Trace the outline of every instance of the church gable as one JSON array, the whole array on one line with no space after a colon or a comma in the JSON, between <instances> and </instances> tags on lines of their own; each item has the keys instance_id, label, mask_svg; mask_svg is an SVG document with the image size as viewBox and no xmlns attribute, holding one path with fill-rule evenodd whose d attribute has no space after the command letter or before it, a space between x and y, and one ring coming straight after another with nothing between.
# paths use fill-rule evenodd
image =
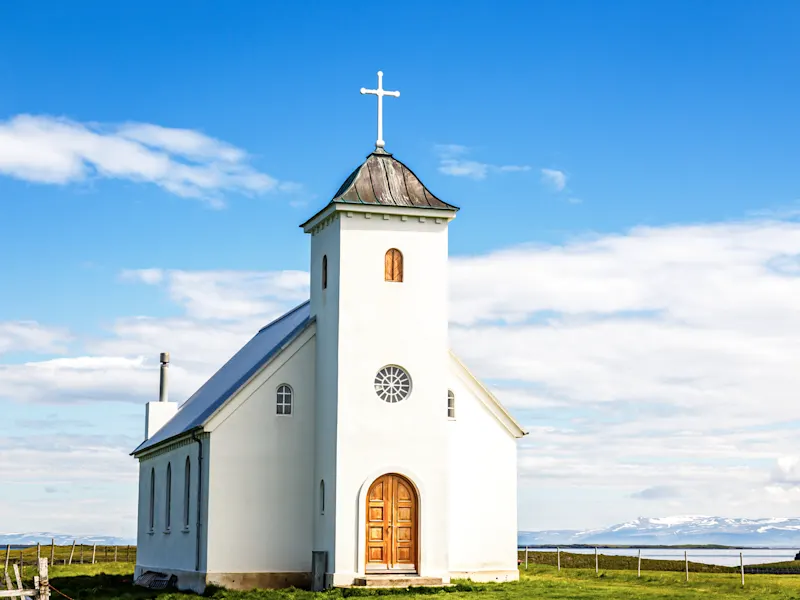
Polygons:
<instances>
[{"instance_id":1,"label":"church gable","mask_svg":"<svg viewBox=\"0 0 800 600\"><path fill-rule=\"evenodd\" d=\"M517 421L516 421L499 401L464 364L451 350L450 353L451 371L456 374L462 384L480 401L499 424L503 427L515 438L520 438L528 434ZM454 414L457 420L457 398L448 395L448 414Z\"/></svg>"},{"instance_id":2,"label":"church gable","mask_svg":"<svg viewBox=\"0 0 800 600\"><path fill-rule=\"evenodd\" d=\"M204 430L214 432L247 402L257 395L264 400L266 407L266 414L280 416L296 416L299 401L306 406L314 404L308 399L313 397L313 392L300 393L298 380L302 379L303 383L314 380L313 362L308 362L310 355L306 352L298 359L299 354L315 336L315 323L311 320L304 329L290 339L271 360L266 363L222 405L206 419ZM284 376L287 370L292 372L293 376ZM294 364L299 361L304 364Z\"/></svg>"},{"instance_id":3,"label":"church gable","mask_svg":"<svg viewBox=\"0 0 800 600\"><path fill-rule=\"evenodd\" d=\"M277 355L312 322L309 302L308 300L263 328L213 375L203 386L181 405L174 417L153 435L133 451L134 455L174 438L203 426L211 416L216 412L245 384Z\"/></svg>"}]
</instances>

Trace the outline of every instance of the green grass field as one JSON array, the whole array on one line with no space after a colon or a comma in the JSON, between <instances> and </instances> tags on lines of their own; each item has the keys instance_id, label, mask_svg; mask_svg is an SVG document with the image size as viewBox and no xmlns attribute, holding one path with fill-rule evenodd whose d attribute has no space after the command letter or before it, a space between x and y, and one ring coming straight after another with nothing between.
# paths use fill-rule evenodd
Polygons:
<instances>
[{"instance_id":1,"label":"green grass field","mask_svg":"<svg viewBox=\"0 0 800 600\"><path fill-rule=\"evenodd\" d=\"M559 572L552 566L531 564L527 570L522 569L520 582L500 584L473 584L462 582L448 589L390 590L337 589L321 593L315 593L292 589L275 591L263 590L244 592L209 590L206 596L219 600L332 600L345 597L387 595L414 598L435 595L445 597L449 600L594 600L618 598L627 600L686 599L742 599L795 600L800 598L800 576L753 575L746 578L746 586L742 588L739 574L735 572L719 573L690 573L690 582L686 583L682 572L658 571L644 571L639 579L635 571L601 570L599 577L592 569L572 568ZM74 600L188 600L192 594L150 591L132 585L133 563L111 563L90 565L54 566L50 580L54 587ZM54 591L51 597L55 600L64 598Z\"/></svg>"}]
</instances>

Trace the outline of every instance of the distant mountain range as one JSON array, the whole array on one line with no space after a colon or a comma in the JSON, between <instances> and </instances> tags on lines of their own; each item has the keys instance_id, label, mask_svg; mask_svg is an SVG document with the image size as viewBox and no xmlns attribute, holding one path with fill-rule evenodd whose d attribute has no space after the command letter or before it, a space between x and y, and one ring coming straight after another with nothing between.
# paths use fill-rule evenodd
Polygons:
<instances>
[{"instance_id":1,"label":"distant mountain range","mask_svg":"<svg viewBox=\"0 0 800 600\"><path fill-rule=\"evenodd\" d=\"M570 545L574 544L623 545L690 545L709 544L733 546L769 546L800 547L800 518L770 518L758 519L728 518L692 515L655 518L640 518L603 529L579 530L521 531L518 535L519 545Z\"/></svg>"},{"instance_id":2,"label":"distant mountain range","mask_svg":"<svg viewBox=\"0 0 800 600\"><path fill-rule=\"evenodd\" d=\"M44 532L37 532L33 533L0 533L0 546L27 546L39 543L43 545L49 545L54 538L56 545L71 545L75 539L80 544L90 545L95 544L99 546L108 545L135 545L135 540L131 538L123 538L119 537L91 535L81 536L59 534Z\"/></svg>"}]
</instances>

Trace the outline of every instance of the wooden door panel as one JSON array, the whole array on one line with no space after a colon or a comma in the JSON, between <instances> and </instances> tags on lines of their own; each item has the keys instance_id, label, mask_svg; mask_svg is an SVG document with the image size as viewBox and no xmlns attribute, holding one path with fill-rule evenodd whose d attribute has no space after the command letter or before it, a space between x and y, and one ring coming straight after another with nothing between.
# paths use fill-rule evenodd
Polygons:
<instances>
[{"instance_id":1,"label":"wooden door panel","mask_svg":"<svg viewBox=\"0 0 800 600\"><path fill-rule=\"evenodd\" d=\"M367 520L367 548L366 565L368 570L384 570L410 572L416 572L417 552L417 500L415 492L409 481L399 475L387 474L377 479L372 485L368 493Z\"/></svg>"},{"instance_id":2,"label":"wooden door panel","mask_svg":"<svg viewBox=\"0 0 800 600\"><path fill-rule=\"evenodd\" d=\"M392 562L394 568L404 569L414 569L416 553L416 495L409 482L402 477L394 476L393 497L393 517Z\"/></svg>"},{"instance_id":3,"label":"wooden door panel","mask_svg":"<svg viewBox=\"0 0 800 600\"><path fill-rule=\"evenodd\" d=\"M391 504L390 498L387 497L388 485L385 475L374 482L369 491L368 496L367 519L367 569L387 569L389 564L389 539L388 514Z\"/></svg>"}]
</instances>

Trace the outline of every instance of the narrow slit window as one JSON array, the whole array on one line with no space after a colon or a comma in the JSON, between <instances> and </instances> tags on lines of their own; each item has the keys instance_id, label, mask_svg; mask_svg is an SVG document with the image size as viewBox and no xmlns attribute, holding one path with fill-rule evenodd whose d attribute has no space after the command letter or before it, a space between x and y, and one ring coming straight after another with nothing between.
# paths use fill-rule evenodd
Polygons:
<instances>
[{"instance_id":1,"label":"narrow slit window","mask_svg":"<svg viewBox=\"0 0 800 600\"><path fill-rule=\"evenodd\" d=\"M184 528L188 529L190 520L190 496L191 474L191 465L190 458L187 456L185 464L184 493L184 515L183 513Z\"/></svg>"},{"instance_id":2,"label":"narrow slit window","mask_svg":"<svg viewBox=\"0 0 800 600\"><path fill-rule=\"evenodd\" d=\"M166 477L165 504L165 531L169 531L171 524L171 465L169 462L167 466Z\"/></svg>"},{"instance_id":3,"label":"narrow slit window","mask_svg":"<svg viewBox=\"0 0 800 600\"><path fill-rule=\"evenodd\" d=\"M453 390L448 390L447 401L447 415L449 419L455 419L455 398Z\"/></svg>"},{"instance_id":4,"label":"narrow slit window","mask_svg":"<svg viewBox=\"0 0 800 600\"><path fill-rule=\"evenodd\" d=\"M398 249L392 248L387 251L385 255L385 281L398 282L403 282L403 255Z\"/></svg>"},{"instance_id":5,"label":"narrow slit window","mask_svg":"<svg viewBox=\"0 0 800 600\"><path fill-rule=\"evenodd\" d=\"M149 530L153 531L154 527L155 507L155 473L154 469L155 468L151 469L150 486L149 507Z\"/></svg>"},{"instance_id":6,"label":"narrow slit window","mask_svg":"<svg viewBox=\"0 0 800 600\"><path fill-rule=\"evenodd\" d=\"M324 480L320 480L320 514L323 515L325 514L325 485Z\"/></svg>"},{"instance_id":7,"label":"narrow slit window","mask_svg":"<svg viewBox=\"0 0 800 600\"><path fill-rule=\"evenodd\" d=\"M322 259L322 289L326 289L328 281L328 264L327 255L324 255Z\"/></svg>"},{"instance_id":8,"label":"narrow slit window","mask_svg":"<svg viewBox=\"0 0 800 600\"><path fill-rule=\"evenodd\" d=\"M281 384L277 390L277 394L276 413L279 415L292 415L293 392L290 386L286 384Z\"/></svg>"}]
</instances>

